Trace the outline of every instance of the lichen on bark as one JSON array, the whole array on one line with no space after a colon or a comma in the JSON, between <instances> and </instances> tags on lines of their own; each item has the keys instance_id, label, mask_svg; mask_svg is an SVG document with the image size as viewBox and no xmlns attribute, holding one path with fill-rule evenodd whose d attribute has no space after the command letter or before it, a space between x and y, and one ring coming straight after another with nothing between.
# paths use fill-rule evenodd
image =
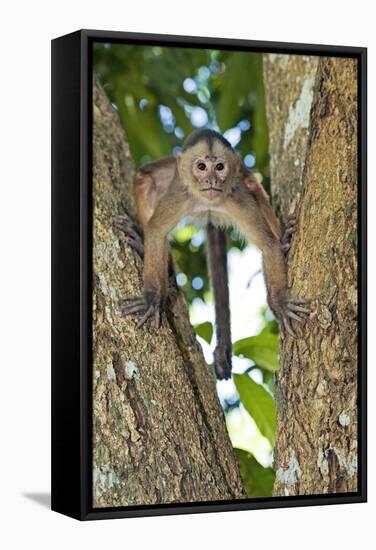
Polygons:
<instances>
[{"instance_id":1,"label":"lichen on bark","mask_svg":"<svg viewBox=\"0 0 376 550\"><path fill-rule=\"evenodd\" d=\"M123 296L142 294L142 263L113 224L116 215L125 211L134 217L131 183L134 168L126 138L113 109L98 82L94 80L93 115L93 504L94 508L165 503L227 500L245 497L238 466L226 429L223 413L215 391L215 379L204 358L189 323L187 306L181 293L175 290L168 313L160 331L149 325L138 330L134 319L120 317L119 302Z\"/></svg>"},{"instance_id":2,"label":"lichen on bark","mask_svg":"<svg viewBox=\"0 0 376 550\"><path fill-rule=\"evenodd\" d=\"M290 208L292 211L299 200L302 189L304 164L308 142L310 113L312 102L314 85L317 69L318 57L298 55L268 54L264 56L264 69L266 106L269 131L269 140L271 187L273 206L278 214L285 220Z\"/></svg>"},{"instance_id":3,"label":"lichen on bark","mask_svg":"<svg viewBox=\"0 0 376 550\"><path fill-rule=\"evenodd\" d=\"M358 181L357 160L357 63L355 59L317 57L269 56L265 57L265 81L273 179L272 186L273 198L283 218L293 208L298 212L298 225L289 256L289 286L293 296L311 299L311 313L298 341L286 338L280 346L280 369L276 382L277 416L277 441L274 460L276 471L275 495L301 495L352 492L357 490L358 438L357 395L357 190ZM299 99L303 93L311 97L308 128L305 115L297 115L297 108L307 109L307 104ZM304 122L291 133L291 114Z\"/></svg>"}]
</instances>

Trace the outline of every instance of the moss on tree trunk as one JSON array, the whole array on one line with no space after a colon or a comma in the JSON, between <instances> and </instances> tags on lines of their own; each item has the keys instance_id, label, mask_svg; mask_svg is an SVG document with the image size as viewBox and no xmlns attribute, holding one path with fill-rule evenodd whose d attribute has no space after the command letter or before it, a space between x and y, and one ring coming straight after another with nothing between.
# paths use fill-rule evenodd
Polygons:
<instances>
[{"instance_id":1,"label":"moss on tree trunk","mask_svg":"<svg viewBox=\"0 0 376 550\"><path fill-rule=\"evenodd\" d=\"M93 442L93 507L105 507L180 502L210 501L245 497L237 462L227 433L222 410L216 394L213 374L207 365L189 323L187 306L181 293L176 291L161 330L149 326L137 330L135 319L120 317L119 300L124 296L142 294L142 261L129 247L120 232L113 227L114 216L125 211L134 217L131 186L133 164L126 139L114 111L99 84L94 82L93 179Z\"/></svg>"},{"instance_id":2,"label":"moss on tree trunk","mask_svg":"<svg viewBox=\"0 0 376 550\"><path fill-rule=\"evenodd\" d=\"M310 298L312 312L299 340L285 339L280 348L281 365L277 378L277 440L275 452L276 481L274 495L302 495L349 492L357 490L357 228L357 64L353 59L298 56L266 55L264 71L269 129L273 199L282 217L297 206L299 214L298 225L289 256L289 282L292 296Z\"/></svg>"}]
</instances>

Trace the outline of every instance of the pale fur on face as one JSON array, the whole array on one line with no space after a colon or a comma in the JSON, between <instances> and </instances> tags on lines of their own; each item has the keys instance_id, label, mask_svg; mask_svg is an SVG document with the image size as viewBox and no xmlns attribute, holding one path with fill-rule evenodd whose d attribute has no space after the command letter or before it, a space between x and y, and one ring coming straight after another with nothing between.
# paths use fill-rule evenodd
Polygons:
<instances>
[{"instance_id":1,"label":"pale fur on face","mask_svg":"<svg viewBox=\"0 0 376 550\"><path fill-rule=\"evenodd\" d=\"M177 160L179 174L181 181L191 194L205 204L218 204L222 203L232 190L236 177L239 161L237 155L230 149L224 145L221 141L214 139L210 148L208 141L203 140L190 147L178 155ZM202 163L206 165L206 169L202 171L197 167ZM215 169L219 164L223 164L223 169L219 171Z\"/></svg>"}]
</instances>

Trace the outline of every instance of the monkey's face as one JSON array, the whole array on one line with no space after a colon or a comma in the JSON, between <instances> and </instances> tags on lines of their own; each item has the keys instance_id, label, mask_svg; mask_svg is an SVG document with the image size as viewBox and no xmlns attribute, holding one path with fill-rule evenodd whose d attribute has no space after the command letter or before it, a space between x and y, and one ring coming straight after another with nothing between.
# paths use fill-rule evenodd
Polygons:
<instances>
[{"instance_id":1,"label":"monkey's face","mask_svg":"<svg viewBox=\"0 0 376 550\"><path fill-rule=\"evenodd\" d=\"M220 156L219 157L206 155L205 158L201 156L193 160L192 173L197 183L197 188L200 194L205 201L221 202L226 191L226 181L230 171L229 163L226 159Z\"/></svg>"},{"instance_id":2,"label":"monkey's face","mask_svg":"<svg viewBox=\"0 0 376 550\"><path fill-rule=\"evenodd\" d=\"M201 142L183 152L178 159L178 166L182 181L189 187L190 192L202 202L209 205L217 205L222 203L231 191L233 178L237 165L237 158L232 151L227 148L219 141L215 141L210 148L206 142Z\"/></svg>"}]
</instances>

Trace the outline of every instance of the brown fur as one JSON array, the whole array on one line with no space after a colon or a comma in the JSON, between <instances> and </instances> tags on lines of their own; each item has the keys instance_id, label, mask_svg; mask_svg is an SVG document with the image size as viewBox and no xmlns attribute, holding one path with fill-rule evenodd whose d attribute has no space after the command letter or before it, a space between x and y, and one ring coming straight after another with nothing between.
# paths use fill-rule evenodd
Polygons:
<instances>
[{"instance_id":1,"label":"brown fur","mask_svg":"<svg viewBox=\"0 0 376 550\"><path fill-rule=\"evenodd\" d=\"M143 319L149 318L154 309L158 317L159 306L168 292L168 272L169 250L167 236L183 217L190 215L216 226L234 226L249 241L255 244L262 251L265 278L268 290L268 301L276 315L286 326L287 290L286 265L281 246L281 227L271 207L266 193L253 174L243 166L237 154L223 137L210 130L197 131L189 137L177 159L170 157L146 165L137 172L134 181L134 192L138 216L144 230L144 272L145 298L149 313ZM218 378L228 378L231 370L231 362L228 358L231 349L229 319L228 296L214 275L214 295L221 302L216 306L218 346L221 356L215 357ZM216 269L216 261L228 283L223 252L218 249L226 243L213 226L209 231L208 243L214 249L209 251L209 261L212 274ZM229 367L225 368L226 360Z\"/></svg>"},{"instance_id":2,"label":"brown fur","mask_svg":"<svg viewBox=\"0 0 376 550\"><path fill-rule=\"evenodd\" d=\"M192 215L221 226L234 225L248 241L253 242L264 254L265 275L269 286L269 293L275 294L277 290L286 288L286 273L284 257L280 245L281 231L279 223L270 205L266 192L253 175L241 164L237 154L218 140L214 140L209 147L206 141L199 141L179 155L177 159L170 157L148 164L137 172L134 181L134 191L138 215L145 232L145 288L166 292L168 280L167 268L168 256L167 235L184 216ZM193 169L195 161L211 158L208 173L213 187L217 186L221 188L221 192L201 192L202 185ZM219 180L220 173L216 175L212 173L214 164L219 160L227 166L227 178Z\"/></svg>"}]
</instances>

